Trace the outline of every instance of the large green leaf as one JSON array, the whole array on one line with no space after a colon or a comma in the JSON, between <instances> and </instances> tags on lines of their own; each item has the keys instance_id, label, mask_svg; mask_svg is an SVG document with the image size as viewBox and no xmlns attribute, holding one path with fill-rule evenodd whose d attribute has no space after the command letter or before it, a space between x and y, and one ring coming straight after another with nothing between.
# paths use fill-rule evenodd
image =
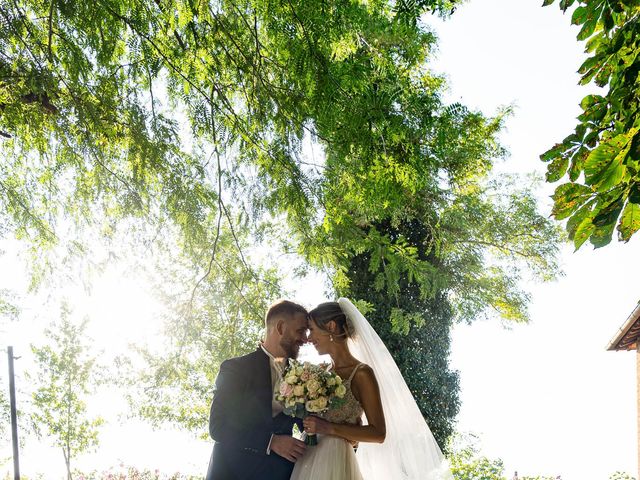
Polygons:
<instances>
[{"instance_id":1,"label":"large green leaf","mask_svg":"<svg viewBox=\"0 0 640 480\"><path fill-rule=\"evenodd\" d=\"M626 242L630 239L633 234L640 229L640 204L629 202L626 204L617 228L618 230L620 239Z\"/></svg>"},{"instance_id":2,"label":"large green leaf","mask_svg":"<svg viewBox=\"0 0 640 480\"><path fill-rule=\"evenodd\" d=\"M593 219L593 224L597 227L604 227L613 224L615 224L622 210L624 202L621 195L620 196L607 205L605 205L599 209Z\"/></svg>"},{"instance_id":3,"label":"large green leaf","mask_svg":"<svg viewBox=\"0 0 640 480\"><path fill-rule=\"evenodd\" d=\"M597 249L610 243L616 223L624 204L624 201L620 194L617 199L608 204L604 205L595 215L592 222L595 227L590 237L590 241Z\"/></svg>"},{"instance_id":4,"label":"large green leaf","mask_svg":"<svg viewBox=\"0 0 640 480\"><path fill-rule=\"evenodd\" d=\"M569 177L572 182L575 182L584 168L584 163L587 157L590 152L589 149L583 146L574 153L571 158L571 164L569 170Z\"/></svg>"},{"instance_id":5,"label":"large green leaf","mask_svg":"<svg viewBox=\"0 0 640 480\"><path fill-rule=\"evenodd\" d=\"M603 119L608 110L608 102L604 98L597 96L590 96L585 98L581 104L584 111L578 118L581 122L591 121L597 122ZM585 100L591 100L588 102Z\"/></svg>"},{"instance_id":6,"label":"large green leaf","mask_svg":"<svg viewBox=\"0 0 640 480\"><path fill-rule=\"evenodd\" d=\"M571 23L575 25L579 25L584 23L587 19L589 14L589 9L584 6L578 6L574 11L572 15Z\"/></svg>"},{"instance_id":7,"label":"large green leaf","mask_svg":"<svg viewBox=\"0 0 640 480\"><path fill-rule=\"evenodd\" d=\"M594 149L587 158L584 165L585 179L586 183L592 186L600 192L604 192L610 189L619 182L623 175L625 170L622 161L624 157L620 155L624 148L628 140L627 135L618 135L618 136L603 144Z\"/></svg>"},{"instance_id":8,"label":"large green leaf","mask_svg":"<svg viewBox=\"0 0 640 480\"><path fill-rule=\"evenodd\" d=\"M640 181L639 183L635 183L631 185L629 196L629 201L636 204L640 204Z\"/></svg>"},{"instance_id":9,"label":"large green leaf","mask_svg":"<svg viewBox=\"0 0 640 480\"><path fill-rule=\"evenodd\" d=\"M573 238L575 249L578 250L591 235L596 228L592 222L593 216L593 212L591 212L584 217L580 223L576 226L575 233Z\"/></svg>"},{"instance_id":10,"label":"large green leaf","mask_svg":"<svg viewBox=\"0 0 640 480\"><path fill-rule=\"evenodd\" d=\"M597 18L591 18L585 22L578 35L578 40L584 40L590 37L595 31L597 24Z\"/></svg>"},{"instance_id":11,"label":"large green leaf","mask_svg":"<svg viewBox=\"0 0 640 480\"><path fill-rule=\"evenodd\" d=\"M607 245L611 242L615 225L616 224L612 223L599 227L594 227L594 228L589 239L591 243L595 248L599 248L603 247Z\"/></svg>"},{"instance_id":12,"label":"large green leaf","mask_svg":"<svg viewBox=\"0 0 640 480\"><path fill-rule=\"evenodd\" d=\"M576 1L574 0L561 0L559 4L560 8L564 11L565 11Z\"/></svg>"},{"instance_id":13,"label":"large green leaf","mask_svg":"<svg viewBox=\"0 0 640 480\"><path fill-rule=\"evenodd\" d=\"M564 176L568 168L569 160L567 157L559 157L549 164L547 168L546 178L548 182L553 182L557 181Z\"/></svg>"},{"instance_id":14,"label":"large green leaf","mask_svg":"<svg viewBox=\"0 0 640 480\"><path fill-rule=\"evenodd\" d=\"M564 143L560 143L555 145L540 156L540 159L545 162L551 161L560 155L569 147Z\"/></svg>"},{"instance_id":15,"label":"large green leaf","mask_svg":"<svg viewBox=\"0 0 640 480\"><path fill-rule=\"evenodd\" d=\"M629 156L634 160L640 161L640 133L638 133L633 137L632 142L629 151Z\"/></svg>"},{"instance_id":16,"label":"large green leaf","mask_svg":"<svg viewBox=\"0 0 640 480\"><path fill-rule=\"evenodd\" d=\"M554 200L554 206L551 213L558 219L560 220L568 217L587 201L590 199L594 192L590 187L584 185L573 183L567 183L557 187L552 197Z\"/></svg>"},{"instance_id":17,"label":"large green leaf","mask_svg":"<svg viewBox=\"0 0 640 480\"><path fill-rule=\"evenodd\" d=\"M599 95L591 94L592 95L588 95L582 99L580 105L583 110L586 110L597 104L602 103L606 103L606 99L603 97Z\"/></svg>"},{"instance_id":18,"label":"large green leaf","mask_svg":"<svg viewBox=\"0 0 640 480\"><path fill-rule=\"evenodd\" d=\"M597 200L593 218L581 207L586 204L579 198L555 198L554 213L559 220L571 215L567 228L577 247L590 237L596 248L609 243L622 206L640 196L634 185L640 181L640 138L637 133L640 122L640 85L637 80L640 67L640 22L638 18L640 3L636 0L564 0L558 3L563 12L574 3L575 7L571 12L571 24L581 26L576 39L585 42L585 52L588 56L579 68L580 86L592 83L603 88L599 94L586 95L581 104L582 110L574 134L578 139L569 137L541 156L541 160L552 163L547 167L547 182L555 182L563 178L560 174L563 163L559 158L566 157L570 159L568 174L570 182L581 182L594 189L590 199ZM629 207L629 213L625 213L625 223L619 239L624 240L635 231L630 220L636 207ZM612 201L612 192L621 197Z\"/></svg>"},{"instance_id":19,"label":"large green leaf","mask_svg":"<svg viewBox=\"0 0 640 480\"><path fill-rule=\"evenodd\" d=\"M570 240L574 240L577 231L580 226L586 221L591 222L593 218L594 214L592 208L596 201L592 200L584 205L579 209L571 216L567 222L566 229Z\"/></svg>"}]
</instances>

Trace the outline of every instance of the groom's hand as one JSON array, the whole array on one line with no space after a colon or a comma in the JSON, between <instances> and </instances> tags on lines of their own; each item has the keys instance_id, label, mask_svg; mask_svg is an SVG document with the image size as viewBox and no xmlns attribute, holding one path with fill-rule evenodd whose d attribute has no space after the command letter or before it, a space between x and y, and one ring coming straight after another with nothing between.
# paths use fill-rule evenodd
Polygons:
<instances>
[{"instance_id":1,"label":"groom's hand","mask_svg":"<svg viewBox=\"0 0 640 480\"><path fill-rule=\"evenodd\" d=\"M294 462L304 454L306 446L303 442L291 436L285 435L274 435L271 444L271 451L292 462Z\"/></svg>"}]
</instances>

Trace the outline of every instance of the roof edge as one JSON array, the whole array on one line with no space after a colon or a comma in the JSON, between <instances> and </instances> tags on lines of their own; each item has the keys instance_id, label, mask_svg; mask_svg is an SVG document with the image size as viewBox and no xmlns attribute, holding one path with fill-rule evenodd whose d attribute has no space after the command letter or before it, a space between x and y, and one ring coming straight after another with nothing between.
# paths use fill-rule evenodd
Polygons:
<instances>
[{"instance_id":1,"label":"roof edge","mask_svg":"<svg viewBox=\"0 0 640 480\"><path fill-rule=\"evenodd\" d=\"M611 340L607 346L607 351L614 351L619 350L617 347L624 337L629 331L634 324L640 317L640 300L635 308L621 327L615 337Z\"/></svg>"}]
</instances>

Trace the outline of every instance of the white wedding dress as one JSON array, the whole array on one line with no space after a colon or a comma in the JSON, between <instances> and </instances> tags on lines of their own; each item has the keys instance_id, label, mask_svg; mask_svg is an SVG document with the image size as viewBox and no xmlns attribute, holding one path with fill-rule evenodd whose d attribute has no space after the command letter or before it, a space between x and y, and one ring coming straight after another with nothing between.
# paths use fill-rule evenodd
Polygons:
<instances>
[{"instance_id":1,"label":"white wedding dress","mask_svg":"<svg viewBox=\"0 0 640 480\"><path fill-rule=\"evenodd\" d=\"M394 360L379 336L356 307L347 298L339 298L338 303L346 316L352 333L348 339L348 347L355 358L372 368L378 382L386 426L386 438L382 444L361 442L356 455L347 440L330 436L318 436L318 445L308 447L302 458L296 463L291 480L454 480L449 467ZM351 392L350 386L353 373L345 383L347 387L346 402L339 408L324 415L327 420L339 423L356 423L362 414L362 408Z\"/></svg>"},{"instance_id":2,"label":"white wedding dress","mask_svg":"<svg viewBox=\"0 0 640 480\"><path fill-rule=\"evenodd\" d=\"M339 437L327 435L318 435L318 444L314 446L308 446L302 458L296 462L292 475L290 480L363 480L354 450L350 443ZM363 413L362 407L351 391L351 382L356 371L364 364L360 363L354 369L348 379L344 380L346 391L343 404L339 407L328 411L319 416L333 423L346 424L356 424Z\"/></svg>"}]
</instances>

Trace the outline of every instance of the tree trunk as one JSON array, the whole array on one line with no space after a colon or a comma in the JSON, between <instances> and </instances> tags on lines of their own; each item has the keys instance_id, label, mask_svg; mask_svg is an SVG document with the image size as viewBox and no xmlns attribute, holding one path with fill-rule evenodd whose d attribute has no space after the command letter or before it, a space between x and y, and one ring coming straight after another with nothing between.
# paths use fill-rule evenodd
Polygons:
<instances>
[{"instance_id":1,"label":"tree trunk","mask_svg":"<svg viewBox=\"0 0 640 480\"><path fill-rule=\"evenodd\" d=\"M63 448L63 454L65 462L67 473L67 480L72 480L71 470L70 465L70 451L68 447L64 447L66 448Z\"/></svg>"}]
</instances>

